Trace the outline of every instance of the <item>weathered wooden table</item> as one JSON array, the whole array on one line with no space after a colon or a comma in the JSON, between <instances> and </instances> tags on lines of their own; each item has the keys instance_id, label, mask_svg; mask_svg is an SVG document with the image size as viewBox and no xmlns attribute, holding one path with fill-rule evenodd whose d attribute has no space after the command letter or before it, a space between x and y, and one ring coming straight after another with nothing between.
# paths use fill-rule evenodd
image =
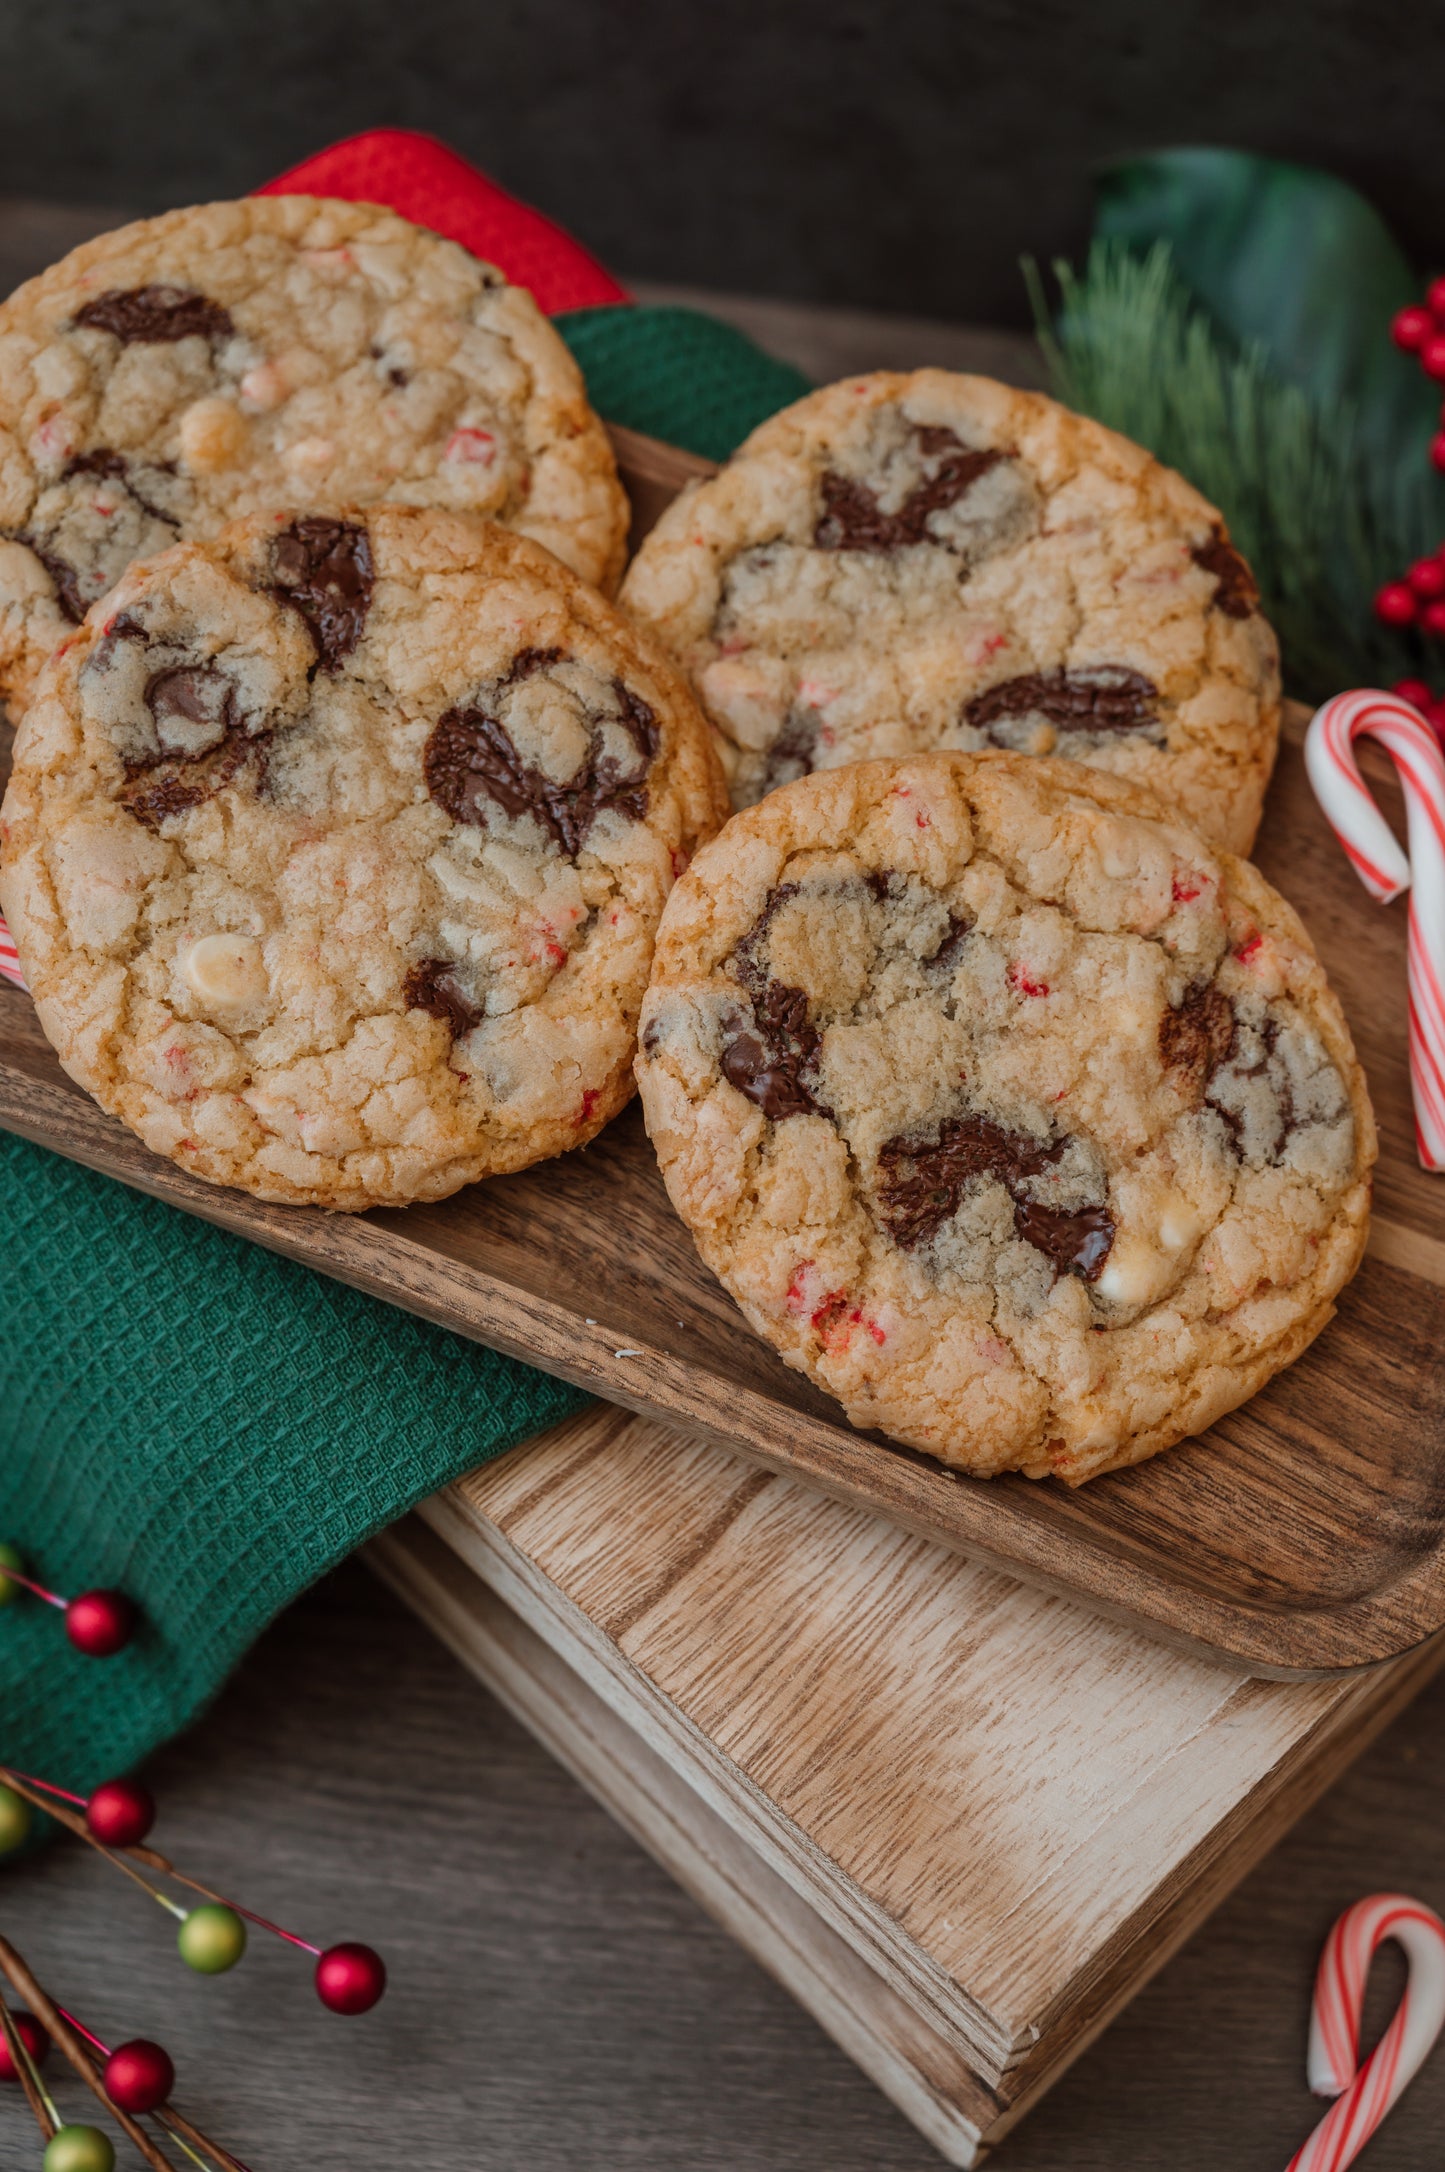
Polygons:
<instances>
[{"instance_id":1,"label":"weathered wooden table","mask_svg":"<svg viewBox=\"0 0 1445 2172\"><path fill-rule=\"evenodd\" d=\"M361 1568L351 1565L294 1608L260 1645L205 1722L155 1763L176 1857L311 1937L365 1936L387 1952L395 1988L376 2015L348 2025L317 2008L294 1957L261 1940L238 1975L207 1982L181 1968L164 1921L94 1858L66 1848L4 1880L4 1929L89 2017L158 2036L174 2050L189 2108L256 2167L344 2172L405 2161L410 2171L568 2166L887 2172L937 2163L926 2146L789 1999L734 1947ZM1321 1936L1337 1909L1363 1891L1393 1885L1445 1903L1440 1804L1445 1797L1445 1680L1437 1681L1207 1925L1005 2145L999 2161L1021 2172L1192 2172L1280 2168L1317 2113L1302 2080L1308 1981ZM1029 369L1028 350L988 333L706 297L819 377L875 364L933 360L1013 374ZM1445 2056L1413 2088L1364 2161L1382 2172L1433 2172L1445 2118ZM0 280L8 285L108 220L102 215L28 204L0 206ZM0 2109L4 2161L31 2162L24 2113L7 2096ZM1371 2008L1384 2015L1398 1981L1387 1958Z\"/></svg>"}]
</instances>

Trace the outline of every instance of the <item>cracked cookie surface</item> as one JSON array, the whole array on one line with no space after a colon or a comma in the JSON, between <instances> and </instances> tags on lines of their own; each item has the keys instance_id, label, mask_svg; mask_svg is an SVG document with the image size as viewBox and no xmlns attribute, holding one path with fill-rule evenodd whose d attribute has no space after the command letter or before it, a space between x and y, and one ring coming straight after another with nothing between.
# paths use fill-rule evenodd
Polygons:
<instances>
[{"instance_id":1,"label":"cracked cookie surface","mask_svg":"<svg viewBox=\"0 0 1445 2172\"><path fill-rule=\"evenodd\" d=\"M69 1073L155 1150L200 1175L275 1200L353 1209L431 1197L587 1142L629 1098L636 1024L661 908L679 870L726 814L726 795L702 718L668 662L604 600L531 541L467 515L379 505L359 512L260 515L132 569L49 661L17 737L14 775L0 818L0 894L45 1030Z\"/></svg>"},{"instance_id":2,"label":"cracked cookie surface","mask_svg":"<svg viewBox=\"0 0 1445 2172\"><path fill-rule=\"evenodd\" d=\"M214 534L234 517L301 500L317 511L386 500L482 514L541 541L583 577L609 589L621 572L628 516L609 445L568 350L528 295L458 246L377 207L304 197L259 197L169 213L97 238L18 290L0 309L0 697L22 707L46 654L137 558Z\"/></svg>"},{"instance_id":3,"label":"cracked cookie surface","mask_svg":"<svg viewBox=\"0 0 1445 2172\"><path fill-rule=\"evenodd\" d=\"M623 607L660 637L691 681L717 734L735 805L750 805L782 783L848 762L941 748L1059 754L1152 787L1165 806L1232 851L1250 850L1276 749L1279 711L1278 654L1251 576L1213 507L1181 479L1123 438L1041 396L938 370L851 379L807 397L758 428L717 476L689 487L646 538L623 583Z\"/></svg>"},{"instance_id":4,"label":"cracked cookie surface","mask_svg":"<svg viewBox=\"0 0 1445 2172\"><path fill-rule=\"evenodd\" d=\"M1253 868L1161 815L1151 794L1069 762L994 751L862 764L805 777L734 817L674 890L659 933L637 1064L644 1109L670 1194L703 1255L760 1335L843 1404L849 1418L968 1471L1084 1479L1161 1451L1238 1405L1310 1343L1360 1259L1367 1230L1374 1122L1344 1019L1297 917Z\"/></svg>"}]
</instances>

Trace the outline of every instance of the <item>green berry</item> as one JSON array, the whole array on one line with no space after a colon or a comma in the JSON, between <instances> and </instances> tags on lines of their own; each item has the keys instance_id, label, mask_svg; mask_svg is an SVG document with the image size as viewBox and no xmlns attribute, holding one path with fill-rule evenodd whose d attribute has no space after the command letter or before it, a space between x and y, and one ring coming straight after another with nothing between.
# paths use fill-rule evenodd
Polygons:
<instances>
[{"instance_id":1,"label":"green berry","mask_svg":"<svg viewBox=\"0 0 1445 2172\"><path fill-rule=\"evenodd\" d=\"M22 1846L30 1834L32 1822L32 1809L26 1799L8 1785L0 1784L0 1857L10 1854Z\"/></svg>"},{"instance_id":2,"label":"green berry","mask_svg":"<svg viewBox=\"0 0 1445 2172\"><path fill-rule=\"evenodd\" d=\"M46 2145L42 2161L43 2172L113 2172L115 2157L113 2146L104 2132L88 2124L71 2124L58 2129Z\"/></svg>"},{"instance_id":3,"label":"green berry","mask_svg":"<svg viewBox=\"0 0 1445 2172\"><path fill-rule=\"evenodd\" d=\"M9 1542L0 1541L0 1572L8 1567L22 1574L26 1572L26 1562L19 1549ZM10 1577L0 1573L0 1608L8 1605L19 1598L24 1588Z\"/></svg>"},{"instance_id":4,"label":"green berry","mask_svg":"<svg viewBox=\"0 0 1445 2172\"><path fill-rule=\"evenodd\" d=\"M183 1961L196 1972L212 1974L225 1972L238 1963L246 1950L247 1934L245 1923L233 1909L217 1903L205 1903L191 1910L181 1925L177 1942Z\"/></svg>"}]
</instances>

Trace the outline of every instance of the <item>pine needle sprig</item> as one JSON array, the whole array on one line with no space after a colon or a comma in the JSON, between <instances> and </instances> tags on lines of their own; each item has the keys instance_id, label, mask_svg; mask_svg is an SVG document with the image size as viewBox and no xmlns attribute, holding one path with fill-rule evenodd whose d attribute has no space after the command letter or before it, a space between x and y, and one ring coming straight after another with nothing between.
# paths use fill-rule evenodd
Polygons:
<instances>
[{"instance_id":1,"label":"pine needle sprig","mask_svg":"<svg viewBox=\"0 0 1445 2172\"><path fill-rule=\"evenodd\" d=\"M1265 609L1280 637L1286 686L1291 693L1316 701L1349 686L1431 675L1432 662L1417 636L1383 626L1373 614L1374 593L1406 564L1436 547L1434 477L1381 473L1363 453L1355 414L1343 406L1324 412L1303 389L1276 376L1261 346L1239 346L1222 333L1179 276L1166 241L1139 258L1114 240L1094 243L1081 276L1063 261L1053 266L1061 297L1057 316L1050 310L1036 264L1023 265L1043 350L1058 398L1142 444L1182 474L1219 508L1260 583Z\"/></svg>"}]
</instances>

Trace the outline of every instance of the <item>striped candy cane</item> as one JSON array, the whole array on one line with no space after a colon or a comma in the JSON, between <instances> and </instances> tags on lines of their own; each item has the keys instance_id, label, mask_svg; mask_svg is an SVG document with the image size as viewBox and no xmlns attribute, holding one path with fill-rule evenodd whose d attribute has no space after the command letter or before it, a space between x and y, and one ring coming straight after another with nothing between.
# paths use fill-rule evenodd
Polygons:
<instances>
[{"instance_id":1,"label":"striped candy cane","mask_svg":"<svg viewBox=\"0 0 1445 2172\"><path fill-rule=\"evenodd\" d=\"M0 977L22 989L28 989L20 964L16 947L5 920L0 916Z\"/></svg>"},{"instance_id":2,"label":"striped candy cane","mask_svg":"<svg viewBox=\"0 0 1445 2172\"><path fill-rule=\"evenodd\" d=\"M1320 804L1364 885L1380 902L1389 902L1409 886L1408 959L1410 1066L1419 1160L1428 1171L1445 1170L1445 756L1433 730L1407 701L1375 689L1337 695L1316 711L1304 743L1307 771ZM1360 775L1351 743L1364 734L1384 745L1399 770L1406 803L1409 858L1400 849Z\"/></svg>"},{"instance_id":3,"label":"striped candy cane","mask_svg":"<svg viewBox=\"0 0 1445 2172\"><path fill-rule=\"evenodd\" d=\"M1288 2166L1287 2172L1344 2172L1423 2064L1445 2023L1445 1925L1434 1912L1403 1895L1381 1894L1361 1900L1339 1917L1326 1942L1317 1971L1306 2071L1312 2092L1338 2099ZM1406 1953L1409 1971L1405 1992L1390 2024L1365 2065L1357 2070L1359 2028L1368 1973L1376 1948L1385 1938L1397 1940Z\"/></svg>"}]
</instances>

